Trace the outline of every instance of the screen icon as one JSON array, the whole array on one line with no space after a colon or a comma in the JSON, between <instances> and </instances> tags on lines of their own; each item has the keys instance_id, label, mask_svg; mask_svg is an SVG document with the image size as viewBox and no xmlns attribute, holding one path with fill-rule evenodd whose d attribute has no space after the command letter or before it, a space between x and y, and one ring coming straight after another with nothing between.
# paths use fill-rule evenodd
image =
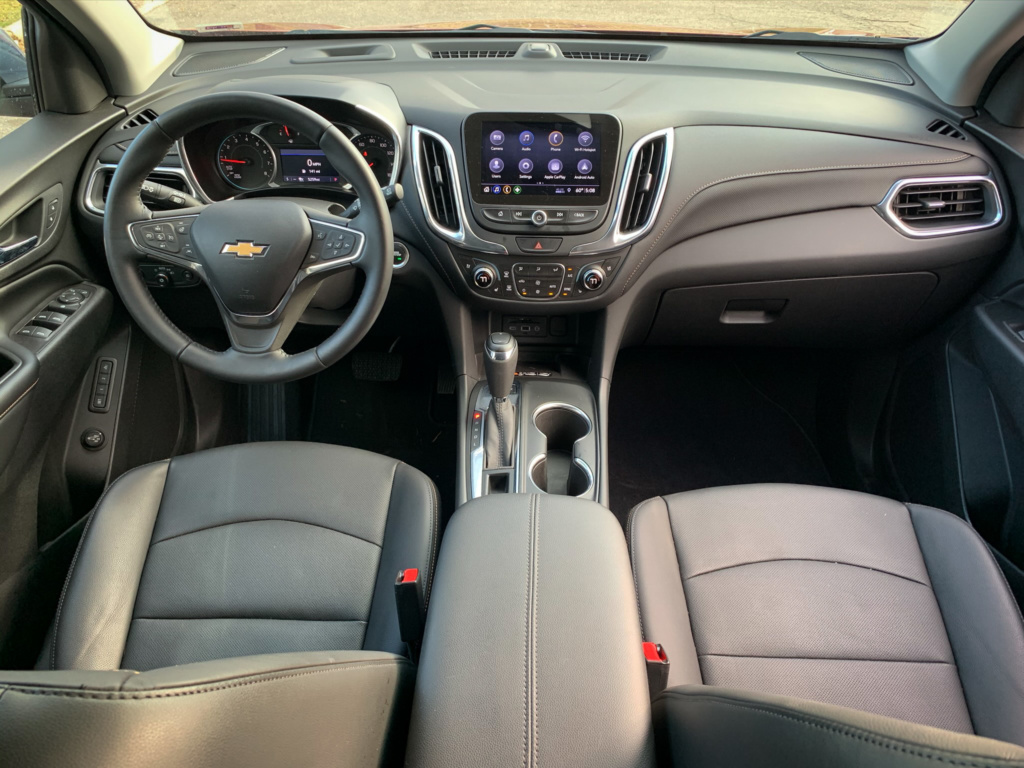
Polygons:
<instances>
[{"instance_id":1,"label":"screen icon","mask_svg":"<svg viewBox=\"0 0 1024 768\"><path fill-rule=\"evenodd\" d=\"M547 165L548 171L552 174L559 174L563 169L563 164L561 160L557 158L554 158L549 161Z\"/></svg>"},{"instance_id":2,"label":"screen icon","mask_svg":"<svg viewBox=\"0 0 1024 768\"><path fill-rule=\"evenodd\" d=\"M492 158L489 163L489 168L491 172L496 174L501 173L504 167L503 159L499 158Z\"/></svg>"},{"instance_id":3,"label":"screen icon","mask_svg":"<svg viewBox=\"0 0 1024 768\"><path fill-rule=\"evenodd\" d=\"M524 174L528 174L531 173L534 167L533 161L528 158L524 158L519 161L518 167L520 172Z\"/></svg>"},{"instance_id":4,"label":"screen icon","mask_svg":"<svg viewBox=\"0 0 1024 768\"><path fill-rule=\"evenodd\" d=\"M520 143L524 146L529 146L533 144L535 138L533 133L527 130L520 133L519 137Z\"/></svg>"},{"instance_id":5,"label":"screen icon","mask_svg":"<svg viewBox=\"0 0 1024 768\"><path fill-rule=\"evenodd\" d=\"M577 165L577 169L580 174L589 174L593 169L593 164L590 160L586 159L581 159Z\"/></svg>"},{"instance_id":6,"label":"screen icon","mask_svg":"<svg viewBox=\"0 0 1024 768\"><path fill-rule=\"evenodd\" d=\"M503 194L507 194L505 195L511 194L513 188L509 185L505 185L502 189Z\"/></svg>"},{"instance_id":7,"label":"screen icon","mask_svg":"<svg viewBox=\"0 0 1024 768\"><path fill-rule=\"evenodd\" d=\"M513 194L517 195L522 193L522 187L518 185L517 185L513 187Z\"/></svg>"},{"instance_id":8,"label":"screen icon","mask_svg":"<svg viewBox=\"0 0 1024 768\"><path fill-rule=\"evenodd\" d=\"M505 137L503 132L499 130L496 130L490 133L490 141L492 145L499 145L503 144Z\"/></svg>"},{"instance_id":9,"label":"screen icon","mask_svg":"<svg viewBox=\"0 0 1024 768\"><path fill-rule=\"evenodd\" d=\"M552 146L557 147L562 145L564 141L564 135L559 131L551 131L548 137L549 144Z\"/></svg>"},{"instance_id":10,"label":"screen icon","mask_svg":"<svg viewBox=\"0 0 1024 768\"><path fill-rule=\"evenodd\" d=\"M590 132L584 131L579 134L578 139L579 144L584 147L589 147L593 144L594 140L593 136Z\"/></svg>"},{"instance_id":11,"label":"screen icon","mask_svg":"<svg viewBox=\"0 0 1024 768\"><path fill-rule=\"evenodd\" d=\"M496 194L500 194L501 192L501 186L496 184L493 188L493 193Z\"/></svg>"}]
</instances>

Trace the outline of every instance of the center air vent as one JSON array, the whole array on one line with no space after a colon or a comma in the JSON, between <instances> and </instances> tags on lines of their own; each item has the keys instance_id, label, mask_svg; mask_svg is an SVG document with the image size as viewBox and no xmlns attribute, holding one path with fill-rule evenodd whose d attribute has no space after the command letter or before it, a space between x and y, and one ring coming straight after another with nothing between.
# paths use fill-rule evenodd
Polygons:
<instances>
[{"instance_id":1,"label":"center air vent","mask_svg":"<svg viewBox=\"0 0 1024 768\"><path fill-rule=\"evenodd\" d=\"M564 58L582 60L618 61L621 62L646 62L650 60L650 55L646 53L619 51L562 50Z\"/></svg>"},{"instance_id":2,"label":"center air vent","mask_svg":"<svg viewBox=\"0 0 1024 768\"><path fill-rule=\"evenodd\" d=\"M471 49L473 50L437 50L431 51L431 58L438 59L492 59L511 58L516 55L516 50L499 49L489 50Z\"/></svg>"},{"instance_id":3,"label":"center air vent","mask_svg":"<svg viewBox=\"0 0 1024 768\"><path fill-rule=\"evenodd\" d=\"M457 207L457 192L449 157L443 143L432 134L425 131L420 131L417 148L419 157L417 170L421 188L421 194L430 215L440 228L453 232L460 230L460 221Z\"/></svg>"},{"instance_id":4,"label":"center air vent","mask_svg":"<svg viewBox=\"0 0 1024 768\"><path fill-rule=\"evenodd\" d=\"M882 204L883 214L904 233L919 237L955 234L995 226L1002 220L1003 211L998 189L989 177L953 177L901 180L891 189Z\"/></svg>"},{"instance_id":5,"label":"center air vent","mask_svg":"<svg viewBox=\"0 0 1024 768\"><path fill-rule=\"evenodd\" d=\"M627 169L627 183L619 225L620 232L627 235L643 231L651 225L664 188L664 183L667 172L669 152L667 132L661 132L644 140L633 148L633 163Z\"/></svg>"}]
</instances>

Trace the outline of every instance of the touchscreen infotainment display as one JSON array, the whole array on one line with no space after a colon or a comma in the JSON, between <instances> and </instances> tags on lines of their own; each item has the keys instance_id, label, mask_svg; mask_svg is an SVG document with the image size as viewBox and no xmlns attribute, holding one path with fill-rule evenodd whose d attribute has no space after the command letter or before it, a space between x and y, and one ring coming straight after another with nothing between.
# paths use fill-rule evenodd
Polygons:
<instances>
[{"instance_id":1,"label":"touchscreen infotainment display","mask_svg":"<svg viewBox=\"0 0 1024 768\"><path fill-rule=\"evenodd\" d=\"M484 121L482 125L481 177L492 195L551 195L596 196L600 194L601 178L601 129L596 126L585 128L574 123Z\"/></svg>"},{"instance_id":2,"label":"touchscreen infotainment display","mask_svg":"<svg viewBox=\"0 0 1024 768\"><path fill-rule=\"evenodd\" d=\"M552 205L595 205L607 201L614 176L619 134L618 121L607 115L571 115L478 113L467 119L464 130L473 199L482 204L527 205L536 203Z\"/></svg>"}]
</instances>

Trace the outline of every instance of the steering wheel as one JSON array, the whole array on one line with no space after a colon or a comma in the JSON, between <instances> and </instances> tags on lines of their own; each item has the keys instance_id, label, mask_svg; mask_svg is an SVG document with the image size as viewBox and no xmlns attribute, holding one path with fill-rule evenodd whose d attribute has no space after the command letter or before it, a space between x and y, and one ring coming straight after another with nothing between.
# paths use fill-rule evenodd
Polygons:
<instances>
[{"instance_id":1,"label":"steering wheel","mask_svg":"<svg viewBox=\"0 0 1024 768\"><path fill-rule=\"evenodd\" d=\"M126 151L112 179L105 211L104 242L113 282L133 318L157 345L186 365L218 378L247 383L289 381L316 373L341 359L364 337L376 319L387 295L392 273L393 234L388 208L372 172L348 138L326 119L307 108L280 97L246 92L233 92L199 97L167 111L144 129ZM350 221L312 205L285 199L263 198L225 201L180 210L153 212L144 206L139 193L146 178L180 137L206 123L239 117L288 124L316 142L328 160L353 187L361 204L358 216ZM204 281L215 298L232 346L224 352L204 347L177 328L158 307L139 273L139 260L157 260L191 270ZM339 328L315 348L287 355L281 347L324 278L358 267L365 275L365 285L352 313Z\"/></svg>"}]
</instances>

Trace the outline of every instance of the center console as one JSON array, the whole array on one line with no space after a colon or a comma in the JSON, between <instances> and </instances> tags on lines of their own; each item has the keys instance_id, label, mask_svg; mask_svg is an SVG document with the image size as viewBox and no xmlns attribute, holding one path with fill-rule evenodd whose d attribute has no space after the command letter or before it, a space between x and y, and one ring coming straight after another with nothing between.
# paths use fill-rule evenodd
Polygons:
<instances>
[{"instance_id":1,"label":"center console","mask_svg":"<svg viewBox=\"0 0 1024 768\"><path fill-rule=\"evenodd\" d=\"M559 304L598 296L605 292L620 270L629 244L649 231L663 195L674 133L669 128L636 140L621 164L622 128L617 118L609 114L483 112L469 115L462 124L463 154L459 156L445 137L421 127L413 127L413 158L417 182L431 228L450 243L467 288L478 296L512 301Z\"/></svg>"}]
</instances>

